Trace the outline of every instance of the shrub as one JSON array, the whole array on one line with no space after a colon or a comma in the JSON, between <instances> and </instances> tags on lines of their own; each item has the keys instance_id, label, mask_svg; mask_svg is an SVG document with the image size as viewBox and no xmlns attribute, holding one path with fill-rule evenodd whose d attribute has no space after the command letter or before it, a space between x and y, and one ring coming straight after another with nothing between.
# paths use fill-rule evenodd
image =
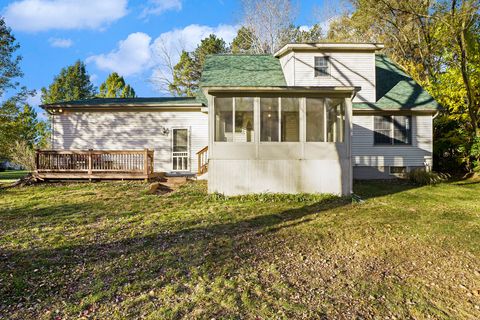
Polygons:
<instances>
[{"instance_id":1,"label":"shrub","mask_svg":"<svg viewBox=\"0 0 480 320\"><path fill-rule=\"evenodd\" d=\"M412 183L420 185L431 185L439 183L445 181L449 179L449 175L447 174L434 172L432 171L427 171L423 169L415 169L411 171L407 174L408 179L412 182Z\"/></svg>"},{"instance_id":2,"label":"shrub","mask_svg":"<svg viewBox=\"0 0 480 320\"><path fill-rule=\"evenodd\" d=\"M35 151L26 141L20 140L22 141L16 141L11 148L10 156L13 163L20 165L26 169L31 171L35 169Z\"/></svg>"}]
</instances>

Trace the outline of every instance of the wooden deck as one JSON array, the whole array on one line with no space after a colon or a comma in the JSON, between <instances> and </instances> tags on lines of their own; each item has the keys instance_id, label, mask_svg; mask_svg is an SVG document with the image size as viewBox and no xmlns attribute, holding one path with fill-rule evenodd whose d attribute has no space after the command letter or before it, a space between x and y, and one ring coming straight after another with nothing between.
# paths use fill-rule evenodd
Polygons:
<instances>
[{"instance_id":1,"label":"wooden deck","mask_svg":"<svg viewBox=\"0 0 480 320\"><path fill-rule=\"evenodd\" d=\"M154 171L154 150L143 149L145 150L37 150L36 155L36 166L35 175L42 179L143 179L147 180L157 175Z\"/></svg>"}]
</instances>

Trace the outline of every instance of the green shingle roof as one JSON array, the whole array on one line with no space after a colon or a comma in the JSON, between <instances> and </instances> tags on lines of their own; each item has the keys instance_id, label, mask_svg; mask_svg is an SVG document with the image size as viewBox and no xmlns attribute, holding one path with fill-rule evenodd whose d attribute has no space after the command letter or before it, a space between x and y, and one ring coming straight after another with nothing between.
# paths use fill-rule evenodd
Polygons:
<instances>
[{"instance_id":1,"label":"green shingle roof","mask_svg":"<svg viewBox=\"0 0 480 320\"><path fill-rule=\"evenodd\" d=\"M200 82L200 86L287 86L280 63L278 59L270 55L210 55L206 59Z\"/></svg>"},{"instance_id":2,"label":"green shingle roof","mask_svg":"<svg viewBox=\"0 0 480 320\"><path fill-rule=\"evenodd\" d=\"M139 106L154 105L164 105L168 106L175 105L186 105L190 104L201 103L194 97L154 97L150 98L96 98L81 100L68 101L60 102L53 104L46 104L42 107L59 106L108 106L131 105Z\"/></svg>"},{"instance_id":3,"label":"green shingle roof","mask_svg":"<svg viewBox=\"0 0 480 320\"><path fill-rule=\"evenodd\" d=\"M433 99L434 98L409 76L397 65L384 55L376 55L376 93L377 101L374 103L353 103L354 110L438 110L442 107Z\"/></svg>"}]
</instances>

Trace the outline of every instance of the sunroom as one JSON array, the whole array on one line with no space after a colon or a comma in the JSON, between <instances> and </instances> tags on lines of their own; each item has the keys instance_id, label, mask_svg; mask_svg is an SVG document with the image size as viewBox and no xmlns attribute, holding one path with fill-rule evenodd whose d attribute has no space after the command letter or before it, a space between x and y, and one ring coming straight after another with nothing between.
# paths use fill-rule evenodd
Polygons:
<instances>
[{"instance_id":1,"label":"sunroom","mask_svg":"<svg viewBox=\"0 0 480 320\"><path fill-rule=\"evenodd\" d=\"M352 87L204 87L203 89L208 101L209 111L209 175L208 179L209 191L230 195L267 192L272 193L329 193L343 195L351 193L352 177L351 154L352 109L351 100L358 88Z\"/></svg>"}]
</instances>

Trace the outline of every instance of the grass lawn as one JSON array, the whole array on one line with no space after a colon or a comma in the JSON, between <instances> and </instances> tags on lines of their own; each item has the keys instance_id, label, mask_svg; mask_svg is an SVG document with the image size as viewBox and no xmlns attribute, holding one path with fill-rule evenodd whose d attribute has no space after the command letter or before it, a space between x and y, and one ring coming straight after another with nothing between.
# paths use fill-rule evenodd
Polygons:
<instances>
[{"instance_id":1,"label":"grass lawn","mask_svg":"<svg viewBox=\"0 0 480 320\"><path fill-rule=\"evenodd\" d=\"M0 172L0 185L2 184L6 184L11 183L23 177L29 173L28 171L20 170L6 170L8 171Z\"/></svg>"},{"instance_id":2,"label":"grass lawn","mask_svg":"<svg viewBox=\"0 0 480 320\"><path fill-rule=\"evenodd\" d=\"M355 192L367 201L353 205L349 199L326 196L287 196L265 195L231 198L209 195L203 182L190 183L168 196L146 195L144 183L129 182L41 185L0 191L0 319L75 319L80 318L117 319L260 319L401 318L480 319L480 181L441 184L433 187L415 187L404 183L364 182L355 184Z\"/></svg>"}]
</instances>

